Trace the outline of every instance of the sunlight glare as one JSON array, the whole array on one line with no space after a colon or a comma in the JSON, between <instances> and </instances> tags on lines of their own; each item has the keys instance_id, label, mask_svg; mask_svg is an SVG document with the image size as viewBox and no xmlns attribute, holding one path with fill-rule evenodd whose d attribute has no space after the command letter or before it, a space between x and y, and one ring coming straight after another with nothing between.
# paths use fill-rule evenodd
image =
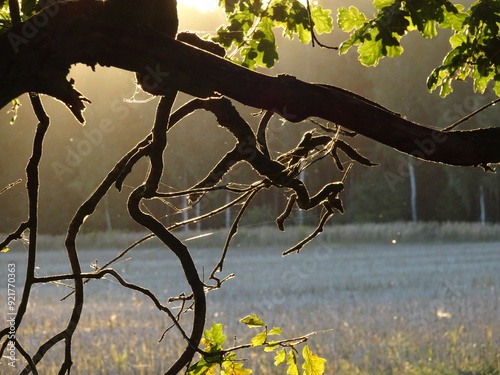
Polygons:
<instances>
[{"instance_id":1,"label":"sunlight glare","mask_svg":"<svg viewBox=\"0 0 500 375\"><path fill-rule=\"evenodd\" d=\"M199 12L205 13L213 11L218 8L218 0L180 0L178 4L188 7L196 8Z\"/></svg>"},{"instance_id":2,"label":"sunlight glare","mask_svg":"<svg viewBox=\"0 0 500 375\"><path fill-rule=\"evenodd\" d=\"M201 238L209 236L215 234L212 232L208 233L202 234L196 236L185 239L184 242L185 242L198 239Z\"/></svg>"},{"instance_id":3,"label":"sunlight glare","mask_svg":"<svg viewBox=\"0 0 500 375\"><path fill-rule=\"evenodd\" d=\"M194 8L202 13L212 12L218 8L219 0L179 0L179 4L190 8ZM310 5L314 6L318 5L318 1L310 1ZM307 5L307 0L298 0L305 6Z\"/></svg>"}]
</instances>

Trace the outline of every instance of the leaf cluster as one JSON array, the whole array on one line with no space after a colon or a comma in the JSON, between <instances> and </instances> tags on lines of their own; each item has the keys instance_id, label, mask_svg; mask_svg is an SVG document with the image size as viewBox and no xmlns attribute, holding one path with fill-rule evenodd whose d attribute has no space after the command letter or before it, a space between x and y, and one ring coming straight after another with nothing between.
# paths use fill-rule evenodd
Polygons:
<instances>
[{"instance_id":1,"label":"leaf cluster","mask_svg":"<svg viewBox=\"0 0 500 375\"><path fill-rule=\"evenodd\" d=\"M480 1L474 3L467 12L462 13L462 23L457 23L457 31L450 39L451 50L445 58L441 66L434 70L428 80L428 89L433 90L440 86L440 92L443 97L453 91L452 80L465 80L468 76L473 79L475 91L483 93L491 81L494 81L495 94L500 95L500 38L499 34L500 20L500 1Z\"/></svg>"},{"instance_id":2,"label":"leaf cluster","mask_svg":"<svg viewBox=\"0 0 500 375\"><path fill-rule=\"evenodd\" d=\"M483 93L490 82L495 81L495 92L500 95L500 53L499 27L500 23L500 3L496 1L478 0L467 11L463 5L456 5L448 0L440 0L436 1L422 0L405 1L401 0L376 0L372 3L377 10L371 19L354 7L340 8L338 12L338 24L342 30L351 34L349 39L341 44L340 52L345 53L356 45L361 63L368 66L376 66L382 57L397 57L404 51L400 41L408 32L417 30L424 38L434 38L438 33L438 28L448 29L454 32L450 40L451 50L445 58L441 66L435 69L429 78L427 84L430 91L440 88L440 95L445 96L453 91L451 83L455 80L464 80L470 76L474 81L474 90Z\"/></svg>"},{"instance_id":3,"label":"leaf cluster","mask_svg":"<svg viewBox=\"0 0 500 375\"><path fill-rule=\"evenodd\" d=\"M0 0L0 35L7 31L12 25L10 14L7 4L7 0Z\"/></svg>"},{"instance_id":4,"label":"leaf cluster","mask_svg":"<svg viewBox=\"0 0 500 375\"><path fill-rule=\"evenodd\" d=\"M409 31L418 30L423 37L431 38L437 35L437 26L444 27L455 27L459 8L447 0L432 1L426 0L405 1L399 0L376 0L372 3L377 10L372 19L368 18L355 7L340 8L338 12L338 19L339 27L344 31L351 33L350 38L341 45L340 52L345 54L352 46L358 46L359 59L365 65L370 66L377 65L381 58L387 56L393 57L398 56L404 51L400 41Z\"/></svg>"},{"instance_id":5,"label":"leaf cluster","mask_svg":"<svg viewBox=\"0 0 500 375\"><path fill-rule=\"evenodd\" d=\"M276 45L275 30L280 28L285 37L292 40L296 35L300 41L305 44L309 43L312 39L311 24L316 34L329 33L333 28L333 20L330 15L331 11L323 9L320 5L309 8L297 0L248 1L230 0L224 0L220 2L226 13L228 24L220 27L212 41L219 43L227 50L233 50L232 55L233 60L240 63L244 66L253 69L257 67L271 68L279 58Z\"/></svg>"},{"instance_id":6,"label":"leaf cluster","mask_svg":"<svg viewBox=\"0 0 500 375\"><path fill-rule=\"evenodd\" d=\"M223 333L223 324L214 323L211 329L204 332L204 337L202 341L206 348L205 352L201 359L190 367L188 375L213 375L220 369L220 375L248 375L252 373L252 370L243 368L244 363L236 358L236 350L250 347L255 348L262 348L266 352L275 352L274 362L275 366L284 365L287 367L287 374L292 375L300 375L299 358L299 353L297 346L307 341L309 335L302 337L278 341L268 340L269 336L277 336L281 335L283 330L279 327L275 327L269 330L266 324L254 314L241 319L240 322L245 324L250 328L262 328L264 329L251 339L249 344L224 350L222 345L226 342L226 337ZM312 353L307 343L301 350L303 375L320 375L324 374L326 360Z\"/></svg>"},{"instance_id":7,"label":"leaf cluster","mask_svg":"<svg viewBox=\"0 0 500 375\"><path fill-rule=\"evenodd\" d=\"M34 15L35 13L39 11L48 4L50 0L22 0L20 6L18 10L12 10L10 9L8 0L0 0L0 35L7 31L13 24L13 20L16 16L12 14L12 12L19 13L18 16L21 21L23 21Z\"/></svg>"}]
</instances>

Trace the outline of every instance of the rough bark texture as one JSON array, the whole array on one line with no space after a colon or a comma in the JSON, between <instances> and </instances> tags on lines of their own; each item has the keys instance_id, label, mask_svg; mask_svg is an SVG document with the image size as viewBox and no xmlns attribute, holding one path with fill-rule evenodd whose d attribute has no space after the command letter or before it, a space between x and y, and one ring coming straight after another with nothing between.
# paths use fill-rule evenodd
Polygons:
<instances>
[{"instance_id":1,"label":"rough bark texture","mask_svg":"<svg viewBox=\"0 0 500 375\"><path fill-rule=\"evenodd\" d=\"M35 92L47 94L64 102L80 121L84 121L82 113L85 107L85 99L73 87L73 82L66 79L71 64L82 63L92 66L98 65L111 66L136 72L144 76L143 86L155 91L170 87L198 97L206 97L221 94L253 107L275 111L291 122L298 122L310 117L319 117L350 129L379 142L422 159L454 165L474 166L500 162L500 128L485 128L469 131L456 131L444 132L414 123L370 101L350 92L333 86L307 83L288 75L271 76L248 70L212 54L164 35L147 26L134 26L113 18L111 23L109 13L101 12L90 2L68 2L51 6L33 18L16 26L9 32L0 37L0 82L0 108L24 92Z\"/></svg>"}]
</instances>

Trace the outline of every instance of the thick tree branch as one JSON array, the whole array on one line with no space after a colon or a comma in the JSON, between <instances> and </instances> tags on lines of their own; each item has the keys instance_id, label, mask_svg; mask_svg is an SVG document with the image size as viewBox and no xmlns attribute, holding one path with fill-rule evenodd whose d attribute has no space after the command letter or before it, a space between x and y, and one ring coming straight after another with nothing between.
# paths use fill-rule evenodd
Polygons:
<instances>
[{"instance_id":1,"label":"thick tree branch","mask_svg":"<svg viewBox=\"0 0 500 375\"><path fill-rule=\"evenodd\" d=\"M198 97L207 97L217 93L227 96L247 105L275 112L292 122L298 122L310 117L319 117L350 129L379 142L422 159L455 165L474 166L500 162L500 128L486 128L469 131L444 132L414 123L370 101L343 89L326 85L306 83L291 76L270 76L248 70L212 54L173 39L147 28L134 28L114 22L111 28L95 8L81 2L70 2L62 4L56 4L37 16L39 25L35 32L27 33L29 23L37 24L31 19L13 27L11 31L0 37L0 48L3 52L0 58L0 107L7 105L10 101L25 92L45 93L65 102L77 117L83 122L84 99L72 86L73 82L66 79L70 66L77 63L111 66L140 73L146 76L144 82L155 90L164 87L171 87Z\"/></svg>"}]
</instances>

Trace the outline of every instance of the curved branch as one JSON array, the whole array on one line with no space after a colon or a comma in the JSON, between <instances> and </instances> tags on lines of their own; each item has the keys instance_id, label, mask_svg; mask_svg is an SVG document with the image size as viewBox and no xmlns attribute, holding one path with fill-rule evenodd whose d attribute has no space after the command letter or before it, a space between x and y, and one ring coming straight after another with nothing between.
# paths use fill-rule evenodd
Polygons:
<instances>
[{"instance_id":1,"label":"curved branch","mask_svg":"<svg viewBox=\"0 0 500 375\"><path fill-rule=\"evenodd\" d=\"M210 97L215 92L222 94L253 107L274 111L290 121L298 122L310 117L319 117L353 130L374 140L421 159L455 165L474 166L500 162L500 128L485 128L467 131L444 132L409 121L377 104L350 92L333 86L307 83L290 76L282 75L275 77L248 70L210 53L160 34L149 28L130 29L124 20L123 26L115 21L112 28L102 21L103 16L95 9L88 9L89 4L80 2L61 3L45 9L40 17L45 17L47 25L38 29L36 34L28 38L25 31L29 20L17 25L0 37L0 49L3 53L0 59L0 108L23 93L33 91L47 94L64 101L78 118L83 122L84 99L66 79L70 65L77 63L95 65L112 66L146 75L152 84L165 87L169 86L198 97Z\"/></svg>"},{"instance_id":2,"label":"curved branch","mask_svg":"<svg viewBox=\"0 0 500 375\"><path fill-rule=\"evenodd\" d=\"M29 241L27 261L25 283L20 301L15 318L15 327L17 332L26 312L31 291L35 276L38 234L38 210L39 188L39 167L43 152L43 144L50 122L50 120L45 111L38 95L32 95L31 100L33 108L39 122L36 131L33 143L32 154L26 167L26 174L27 180L26 187L28 195L29 207L29 217L26 223L21 224L18 231L25 225L29 232ZM27 368L35 373L37 372L35 365L35 359L30 357L19 342L16 341L16 346L27 360L28 363ZM0 334L1 338L5 333L4 329ZM2 354L4 348L2 347Z\"/></svg>"},{"instance_id":3,"label":"curved branch","mask_svg":"<svg viewBox=\"0 0 500 375\"><path fill-rule=\"evenodd\" d=\"M145 183L137 188L130 194L128 202L128 212L133 219L156 235L179 259L187 281L193 292L195 304L193 325L187 346L182 354L166 373L168 375L178 374L192 359L198 349L198 345L202 337L205 323L206 311L206 303L204 285L199 277L197 269L187 247L162 224L154 217L142 211L140 207L143 199L156 197L158 187L163 171L163 153L167 143L167 128L170 113L177 91L171 91L169 95L161 98L157 110L157 114L153 128L149 154L150 162L150 169Z\"/></svg>"},{"instance_id":4,"label":"curved branch","mask_svg":"<svg viewBox=\"0 0 500 375\"><path fill-rule=\"evenodd\" d=\"M132 192L129 198L128 207L130 215L135 221L142 225L153 233L167 246L173 251L180 261L187 280L190 285L194 295L195 301L195 311L192 331L186 348L183 353L167 372L166 374L171 375L178 374L192 359L197 350L197 346L202 338L205 322L206 304L204 286L198 275L196 267L186 246L169 231L158 221L153 217L148 214L143 212L139 207L144 196L144 186L140 186Z\"/></svg>"}]
</instances>

